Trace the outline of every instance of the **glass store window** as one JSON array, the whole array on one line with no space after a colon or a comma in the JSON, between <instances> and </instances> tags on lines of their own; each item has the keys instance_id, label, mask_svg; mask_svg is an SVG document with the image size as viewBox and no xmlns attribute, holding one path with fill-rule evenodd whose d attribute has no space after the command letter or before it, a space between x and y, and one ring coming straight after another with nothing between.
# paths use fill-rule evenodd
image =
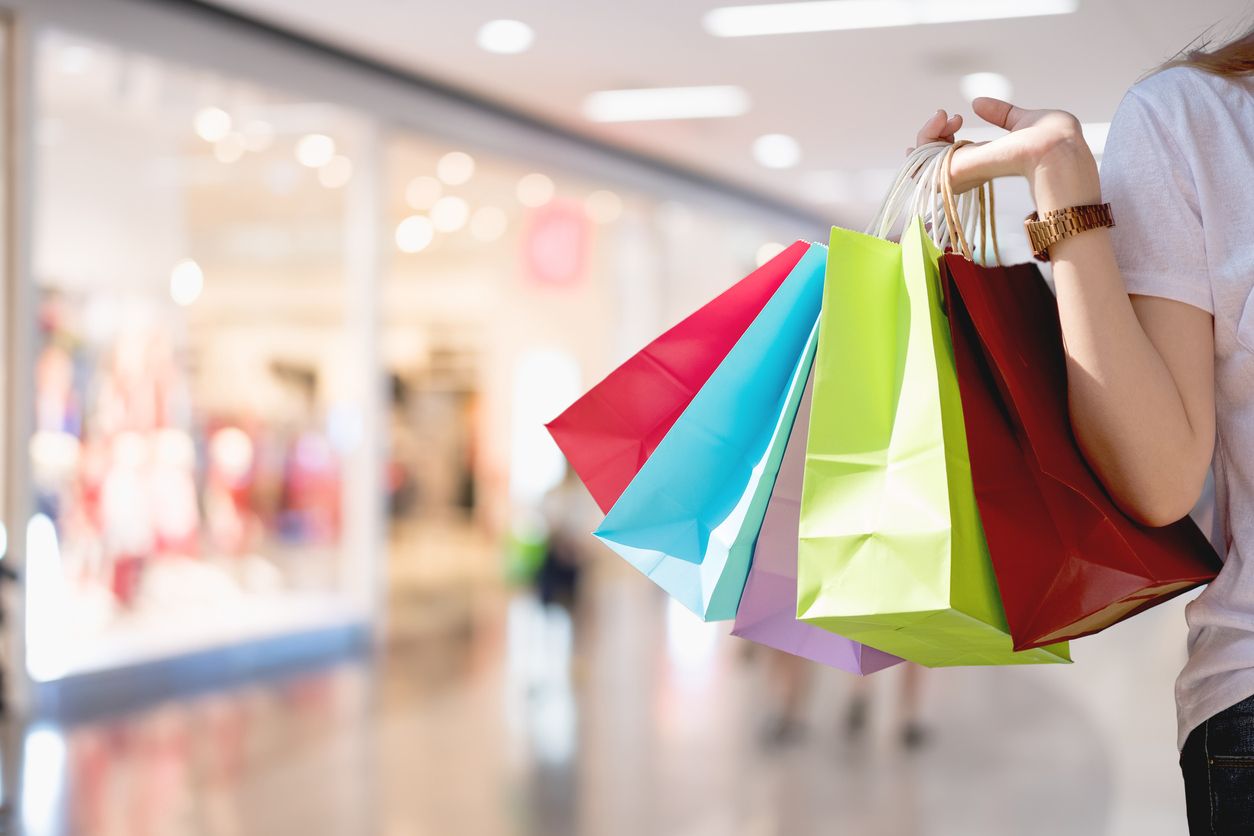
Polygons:
<instances>
[{"instance_id":1,"label":"glass store window","mask_svg":"<svg viewBox=\"0 0 1254 836\"><path fill-rule=\"evenodd\" d=\"M368 599L359 562L372 557L349 547L357 521L346 504L347 474L364 453L360 356L348 316L356 290L346 279L346 241L353 171L368 125L347 110L60 33L48 33L38 43L33 277L38 298L35 427L29 450L35 506L27 565L28 667L37 680L359 615Z\"/></svg>"}]
</instances>

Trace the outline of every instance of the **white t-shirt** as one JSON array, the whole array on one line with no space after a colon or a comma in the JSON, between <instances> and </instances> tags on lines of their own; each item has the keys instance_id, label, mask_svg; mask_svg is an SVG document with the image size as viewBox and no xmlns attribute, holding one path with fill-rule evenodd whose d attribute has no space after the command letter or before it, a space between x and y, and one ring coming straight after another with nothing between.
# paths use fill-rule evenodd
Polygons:
<instances>
[{"instance_id":1,"label":"white t-shirt","mask_svg":"<svg viewBox=\"0 0 1254 836\"><path fill-rule=\"evenodd\" d=\"M1218 547L1226 562L1219 575L1187 609L1189 659L1176 684L1180 748L1190 732L1208 718L1254 694L1254 294L1254 79L1225 79L1190 68L1172 68L1141 81L1126 94L1112 122L1101 172L1104 199L1110 202L1117 225L1112 231L1116 257L1130 293L1173 299L1202 309L1214 315L1217 436L1214 466Z\"/></svg>"}]
</instances>

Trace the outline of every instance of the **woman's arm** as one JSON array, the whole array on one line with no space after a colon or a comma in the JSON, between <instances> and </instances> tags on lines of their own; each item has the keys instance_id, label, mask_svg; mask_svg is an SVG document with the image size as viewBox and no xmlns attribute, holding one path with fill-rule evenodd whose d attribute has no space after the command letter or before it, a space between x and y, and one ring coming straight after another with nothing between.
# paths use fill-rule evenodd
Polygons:
<instances>
[{"instance_id":1,"label":"woman's arm","mask_svg":"<svg viewBox=\"0 0 1254 836\"><path fill-rule=\"evenodd\" d=\"M1087 231L1050 247L1068 367L1069 404L1073 428L1083 452L1113 497L1129 515L1148 525L1166 525L1186 515L1201 493L1214 446L1214 345L1212 316L1199 308L1166 299L1128 295L1116 262L1107 229ZM990 143L959 148L951 164L955 191L965 190L996 176L1026 176L1039 211L1102 202L1096 164L1075 118L1059 111L1026 111L995 99L981 98L973 103L978 116L1012 132ZM920 142L953 134L955 121L938 112L920 131Z\"/></svg>"}]
</instances>

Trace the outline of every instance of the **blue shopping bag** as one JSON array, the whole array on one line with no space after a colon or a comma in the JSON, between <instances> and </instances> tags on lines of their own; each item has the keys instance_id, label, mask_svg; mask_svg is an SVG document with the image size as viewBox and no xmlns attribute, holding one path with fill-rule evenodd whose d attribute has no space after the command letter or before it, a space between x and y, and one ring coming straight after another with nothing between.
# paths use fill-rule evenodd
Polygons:
<instances>
[{"instance_id":1,"label":"blue shopping bag","mask_svg":"<svg viewBox=\"0 0 1254 836\"><path fill-rule=\"evenodd\" d=\"M694 613L708 621L734 618L749 568L753 550L814 356L826 260L826 247L813 243L747 330L704 385L609 512L595 535Z\"/></svg>"}]
</instances>

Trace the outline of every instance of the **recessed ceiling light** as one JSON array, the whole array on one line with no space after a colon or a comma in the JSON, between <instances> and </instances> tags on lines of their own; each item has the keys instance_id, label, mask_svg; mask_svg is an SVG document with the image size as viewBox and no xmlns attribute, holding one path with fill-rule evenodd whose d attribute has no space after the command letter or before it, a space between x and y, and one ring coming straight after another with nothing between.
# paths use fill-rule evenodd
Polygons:
<instances>
[{"instance_id":1,"label":"recessed ceiling light","mask_svg":"<svg viewBox=\"0 0 1254 836\"><path fill-rule=\"evenodd\" d=\"M478 30L477 43L483 50L498 54L518 54L530 48L534 39L534 32L531 27L521 21L509 19L498 19L486 23Z\"/></svg>"},{"instance_id":2,"label":"recessed ceiling light","mask_svg":"<svg viewBox=\"0 0 1254 836\"><path fill-rule=\"evenodd\" d=\"M516 188L516 197L522 205L533 208L543 206L553 199L555 192L555 185L549 177L540 173L531 173L520 179Z\"/></svg>"},{"instance_id":3,"label":"recessed ceiling light","mask_svg":"<svg viewBox=\"0 0 1254 836\"><path fill-rule=\"evenodd\" d=\"M960 83L960 91L965 101L969 102L979 97L990 97L1008 101L1013 97L1013 85L1007 77L1001 74L993 72L977 72L962 76Z\"/></svg>"},{"instance_id":4,"label":"recessed ceiling light","mask_svg":"<svg viewBox=\"0 0 1254 836\"><path fill-rule=\"evenodd\" d=\"M461 185L470 180L475 170L475 160L468 154L461 151L452 151L441 157L437 164L436 171L439 179L449 185Z\"/></svg>"},{"instance_id":5,"label":"recessed ceiling light","mask_svg":"<svg viewBox=\"0 0 1254 836\"><path fill-rule=\"evenodd\" d=\"M783 252L785 248L785 245L775 242L768 242L763 244L757 249L755 258L757 266L761 267L773 258Z\"/></svg>"},{"instance_id":6,"label":"recessed ceiling light","mask_svg":"<svg viewBox=\"0 0 1254 836\"><path fill-rule=\"evenodd\" d=\"M204 278L202 270L196 261L189 258L181 259L173 268L170 277L170 295L174 302L181 306L188 306L194 303L200 296L203 290Z\"/></svg>"},{"instance_id":7,"label":"recessed ceiling light","mask_svg":"<svg viewBox=\"0 0 1254 836\"><path fill-rule=\"evenodd\" d=\"M742 116L749 108L749 97L741 87L728 85L708 86L631 89L602 91L591 94L584 100L583 113L588 119L598 122L616 122L727 117Z\"/></svg>"},{"instance_id":8,"label":"recessed ceiling light","mask_svg":"<svg viewBox=\"0 0 1254 836\"><path fill-rule=\"evenodd\" d=\"M754 157L761 166L773 169L785 169L793 167L799 163L801 156L800 146L793 137L783 134L767 134L759 137L754 141L752 149Z\"/></svg>"},{"instance_id":9,"label":"recessed ceiling light","mask_svg":"<svg viewBox=\"0 0 1254 836\"><path fill-rule=\"evenodd\" d=\"M917 0L812 0L805 2L728 6L711 9L702 21L708 33L721 37L732 37L890 27L1063 14L1076 12L1079 0Z\"/></svg>"},{"instance_id":10,"label":"recessed ceiling light","mask_svg":"<svg viewBox=\"0 0 1254 836\"><path fill-rule=\"evenodd\" d=\"M336 154L336 145L332 138L323 134L307 134L298 141L295 152L297 159L301 164L311 168L319 168L329 162Z\"/></svg>"},{"instance_id":11,"label":"recessed ceiling light","mask_svg":"<svg viewBox=\"0 0 1254 836\"><path fill-rule=\"evenodd\" d=\"M430 212L430 220L435 229L441 232L451 233L459 230L466 224L470 211L467 203L463 198L453 195L448 195L441 198L435 203Z\"/></svg>"},{"instance_id":12,"label":"recessed ceiling light","mask_svg":"<svg viewBox=\"0 0 1254 836\"><path fill-rule=\"evenodd\" d=\"M232 120L229 114L217 107L205 107L196 112L193 122L194 129L198 136L207 142L218 142L230 132L232 125Z\"/></svg>"},{"instance_id":13,"label":"recessed ceiling light","mask_svg":"<svg viewBox=\"0 0 1254 836\"><path fill-rule=\"evenodd\" d=\"M407 253L418 253L430 245L434 238L434 229L430 219L420 215L412 215L402 220L398 225L395 232L395 241L400 250Z\"/></svg>"}]
</instances>

